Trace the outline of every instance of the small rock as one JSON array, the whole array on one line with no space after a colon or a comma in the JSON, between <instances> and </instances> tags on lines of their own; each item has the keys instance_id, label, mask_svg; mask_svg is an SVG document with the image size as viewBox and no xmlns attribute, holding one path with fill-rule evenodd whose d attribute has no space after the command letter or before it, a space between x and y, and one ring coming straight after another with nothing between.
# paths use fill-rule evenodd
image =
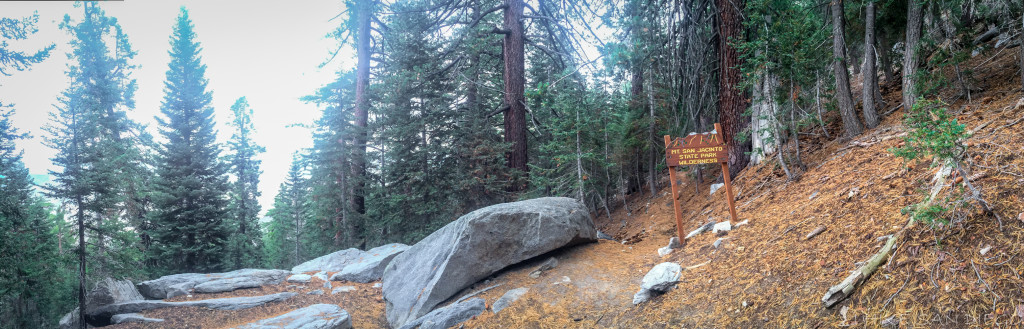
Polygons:
<instances>
[{"instance_id":1,"label":"small rock","mask_svg":"<svg viewBox=\"0 0 1024 329\"><path fill-rule=\"evenodd\" d=\"M720 247L724 240L728 239L726 238L719 238L713 243L713 247L717 249L718 248Z\"/></svg>"},{"instance_id":2,"label":"small rock","mask_svg":"<svg viewBox=\"0 0 1024 329\"><path fill-rule=\"evenodd\" d=\"M716 223L712 220L711 219L708 223L689 233L688 235L684 238L689 239L699 234L711 229Z\"/></svg>"},{"instance_id":3,"label":"small rock","mask_svg":"<svg viewBox=\"0 0 1024 329\"><path fill-rule=\"evenodd\" d=\"M900 321L901 320L894 315L893 315L881 321L880 325L884 328L891 329L895 329L899 328Z\"/></svg>"},{"instance_id":4,"label":"small rock","mask_svg":"<svg viewBox=\"0 0 1024 329\"><path fill-rule=\"evenodd\" d=\"M634 305L647 301L654 293L663 293L675 286L681 275L682 269L679 264L669 262L665 262L657 265L650 270L644 277L641 284L641 290L636 293L633 299Z\"/></svg>"},{"instance_id":5,"label":"small rock","mask_svg":"<svg viewBox=\"0 0 1024 329\"><path fill-rule=\"evenodd\" d=\"M598 239L603 239L607 240L616 241L613 237L603 232L599 231L598 230L597 235Z\"/></svg>"},{"instance_id":6,"label":"small rock","mask_svg":"<svg viewBox=\"0 0 1024 329\"><path fill-rule=\"evenodd\" d=\"M334 288L331 293L332 295L335 294L347 292L355 291L357 287L351 286L341 286L343 287Z\"/></svg>"},{"instance_id":7,"label":"small rock","mask_svg":"<svg viewBox=\"0 0 1024 329\"><path fill-rule=\"evenodd\" d=\"M986 245L985 247L980 250L980 254L983 256L987 254L993 247L990 245Z\"/></svg>"},{"instance_id":8,"label":"small rock","mask_svg":"<svg viewBox=\"0 0 1024 329\"><path fill-rule=\"evenodd\" d=\"M516 288L508 291L492 305L492 312L497 313L509 305L517 300L530 290L527 288Z\"/></svg>"},{"instance_id":9,"label":"small rock","mask_svg":"<svg viewBox=\"0 0 1024 329\"><path fill-rule=\"evenodd\" d=\"M714 234L718 234L722 232L726 232L731 230L732 228L731 222L727 221L726 221L714 224L712 231Z\"/></svg>"},{"instance_id":10,"label":"small rock","mask_svg":"<svg viewBox=\"0 0 1024 329\"><path fill-rule=\"evenodd\" d=\"M539 278L543 272L554 268L558 265L558 261L556 257L551 257L543 263L540 266L530 273L530 278Z\"/></svg>"},{"instance_id":11,"label":"small rock","mask_svg":"<svg viewBox=\"0 0 1024 329\"><path fill-rule=\"evenodd\" d=\"M1023 222L1024 222L1024 212L1023 212L1018 215L1018 219ZM1024 99L1021 100L1024 101Z\"/></svg>"},{"instance_id":12,"label":"small rock","mask_svg":"<svg viewBox=\"0 0 1024 329\"><path fill-rule=\"evenodd\" d=\"M314 278L320 279L322 281L328 281L327 273L326 271L322 271L317 273L312 276Z\"/></svg>"},{"instance_id":13,"label":"small rock","mask_svg":"<svg viewBox=\"0 0 1024 329\"><path fill-rule=\"evenodd\" d=\"M633 298L633 305L635 305L648 301L652 296L651 292L646 289L642 289L636 293Z\"/></svg>"},{"instance_id":14,"label":"small rock","mask_svg":"<svg viewBox=\"0 0 1024 329\"><path fill-rule=\"evenodd\" d=\"M305 293L308 295L322 295L324 294L323 290L314 290L309 292Z\"/></svg>"},{"instance_id":15,"label":"small rock","mask_svg":"<svg viewBox=\"0 0 1024 329\"><path fill-rule=\"evenodd\" d=\"M659 257L664 257L670 254L674 251L674 249L667 246L666 247L662 247L657 250Z\"/></svg>"},{"instance_id":16,"label":"small rock","mask_svg":"<svg viewBox=\"0 0 1024 329\"><path fill-rule=\"evenodd\" d=\"M382 286L383 285L379 282L375 283L374 283L372 287L375 288L381 288Z\"/></svg>"},{"instance_id":17,"label":"small rock","mask_svg":"<svg viewBox=\"0 0 1024 329\"><path fill-rule=\"evenodd\" d=\"M847 201L848 200L859 194L860 190L859 187L853 187L855 188L851 188L846 197Z\"/></svg>"},{"instance_id":18,"label":"small rock","mask_svg":"<svg viewBox=\"0 0 1024 329\"><path fill-rule=\"evenodd\" d=\"M111 316L111 324L130 323L151 323L164 322L164 319L159 319L149 318L142 315L138 313L129 313L125 314L119 314Z\"/></svg>"},{"instance_id":19,"label":"small rock","mask_svg":"<svg viewBox=\"0 0 1024 329\"><path fill-rule=\"evenodd\" d=\"M733 227L738 227L749 224L749 220L745 220L743 221L738 223Z\"/></svg>"},{"instance_id":20,"label":"small rock","mask_svg":"<svg viewBox=\"0 0 1024 329\"><path fill-rule=\"evenodd\" d=\"M720 183L716 184L712 184L710 187L710 193L708 193L713 195L716 191L724 186L724 183Z\"/></svg>"},{"instance_id":21,"label":"small rock","mask_svg":"<svg viewBox=\"0 0 1024 329\"><path fill-rule=\"evenodd\" d=\"M809 197L808 200L812 200L818 195L818 191L814 191Z\"/></svg>"},{"instance_id":22,"label":"small rock","mask_svg":"<svg viewBox=\"0 0 1024 329\"><path fill-rule=\"evenodd\" d=\"M747 301L743 301L741 305L745 308L750 306L750 305Z\"/></svg>"},{"instance_id":23,"label":"small rock","mask_svg":"<svg viewBox=\"0 0 1024 329\"><path fill-rule=\"evenodd\" d=\"M295 283L308 283L310 282L312 277L311 275L303 274L296 274L289 276L286 281L288 282Z\"/></svg>"},{"instance_id":24,"label":"small rock","mask_svg":"<svg viewBox=\"0 0 1024 329\"><path fill-rule=\"evenodd\" d=\"M667 248L677 249L682 247L682 245L679 240L678 237L671 237L668 245Z\"/></svg>"}]
</instances>

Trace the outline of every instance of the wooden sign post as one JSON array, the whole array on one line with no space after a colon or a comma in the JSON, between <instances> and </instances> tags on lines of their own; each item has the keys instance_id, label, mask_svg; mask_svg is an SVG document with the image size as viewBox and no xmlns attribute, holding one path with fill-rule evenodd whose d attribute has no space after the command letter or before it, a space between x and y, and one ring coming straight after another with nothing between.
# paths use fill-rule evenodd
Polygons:
<instances>
[{"instance_id":1,"label":"wooden sign post","mask_svg":"<svg viewBox=\"0 0 1024 329\"><path fill-rule=\"evenodd\" d=\"M675 167L685 165L694 165L716 163L721 165L728 201L730 215L733 221L738 221L734 204L734 198L731 186L731 180L728 167L728 147L722 139L720 124L714 123L715 131L710 133L692 133L688 136L673 139L668 135L664 136L666 151L666 158L669 169L675 216L677 227L677 233L681 243L685 243L683 231L682 215Z\"/></svg>"}]
</instances>

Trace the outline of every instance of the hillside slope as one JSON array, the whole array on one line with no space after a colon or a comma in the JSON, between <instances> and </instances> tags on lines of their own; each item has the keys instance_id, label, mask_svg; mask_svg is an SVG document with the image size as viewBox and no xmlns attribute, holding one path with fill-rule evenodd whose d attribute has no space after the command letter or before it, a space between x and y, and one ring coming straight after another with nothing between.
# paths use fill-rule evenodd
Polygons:
<instances>
[{"instance_id":1,"label":"hillside slope","mask_svg":"<svg viewBox=\"0 0 1024 329\"><path fill-rule=\"evenodd\" d=\"M820 136L820 127L809 128L801 138L801 153L808 170L797 181L788 181L773 160L746 169L734 179L739 218L750 222L729 232L720 248L711 246L718 237L706 232L694 238L683 248L662 258L656 253L676 232L666 176L658 196L638 195L630 197L630 215L623 209L596 217L599 228L621 242L606 240L553 252L505 270L457 295L463 295L498 285L478 295L492 304L508 290L526 286L531 290L497 315L489 311L464 324L469 328L654 328L677 327L720 328L841 327L876 327L899 320L900 327L1020 327L1024 316L1024 202L1024 102L1011 53L982 54L966 64L974 69L973 103L963 99L948 105L969 130L979 129L968 142L973 182L1004 220L1001 224L978 209L961 209L951 226L934 229L916 224L899 244L892 259L848 299L830 310L821 305L822 294L880 249L882 237L894 233L908 221L900 209L918 202L934 171L926 162L906 164L887 150L901 143L903 109L888 115L880 126L850 141L833 141ZM355 293L316 296L303 294L286 302L236 312L184 309L144 312L147 316L169 320L155 328L221 328L242 324L315 303L336 303L351 312L356 328L386 327L381 291L370 284L357 284ZM695 186L691 177L681 174L685 232L710 220L729 220L723 192L708 196L710 181ZM703 265L684 272L677 288L636 307L631 302L645 272L660 262L676 262L684 266ZM265 294L279 291L317 289L321 283L292 287L285 284L202 297L206 298ZM550 256L559 259L559 265L535 278L529 274ZM884 90L890 108L899 101L898 82ZM820 226L826 230L810 240L803 237ZM833 136L839 129L838 117L830 119ZM111 328L135 328L141 325L116 325Z\"/></svg>"}]
</instances>

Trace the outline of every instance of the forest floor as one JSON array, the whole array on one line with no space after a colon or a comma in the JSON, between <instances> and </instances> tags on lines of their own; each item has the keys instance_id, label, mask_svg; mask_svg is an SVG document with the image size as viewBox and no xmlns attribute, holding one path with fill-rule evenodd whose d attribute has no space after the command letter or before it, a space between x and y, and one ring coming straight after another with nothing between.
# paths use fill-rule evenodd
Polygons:
<instances>
[{"instance_id":1,"label":"forest floor","mask_svg":"<svg viewBox=\"0 0 1024 329\"><path fill-rule=\"evenodd\" d=\"M452 298L500 283L498 287L480 294L490 305L510 289L529 286L530 292L498 314L487 312L465 323L466 328L783 328L879 327L884 319L898 320L901 328L1022 327L1024 315L1024 123L1024 98L1012 51L982 53L964 65L975 72L970 103L963 97L948 106L969 131L981 127L967 142L973 182L1002 218L1002 223L979 209L962 209L950 225L937 228L915 224L899 243L893 257L847 299L832 308L824 308L821 300L824 293L879 250L882 237L900 230L909 220L900 210L920 201L935 170L927 162L907 163L887 151L901 143L903 109L886 116L882 124L847 142L824 137L821 127L808 127L800 137L800 151L807 169L800 178L789 182L774 157L742 171L733 181L739 220L750 222L729 232L720 248L711 246L718 237L708 232L689 239L684 247L662 258L656 253L676 232L666 172L658 195L633 195L628 199L630 212L622 207L612 213L595 216L599 229L623 242L605 240L550 253L504 270ZM168 319L166 323L145 328L226 328L272 316L315 303L337 303L351 314L356 328L386 328L381 290L370 285L333 282L333 286L356 285L354 292L314 296L303 293L323 285L315 279L311 284L288 288L289 283L200 297L207 298L265 294L293 289L301 293L288 301L246 310L228 312L189 308L143 312L145 316ZM680 179L685 233L711 220L729 220L724 190L708 195L710 180L697 184L685 171ZM684 267L705 264L683 272L678 287L639 306L631 303L645 273L660 262L676 262ZM888 110L900 103L899 81L882 88ZM528 274L548 257L557 257L560 265L533 279ZM834 138L841 128L835 113L827 130ZM826 230L810 240L804 237L820 226ZM943 97L951 100L957 92L952 88ZM705 177L717 177L716 170L707 169ZM142 328L137 325L118 325L113 328ZM943 197L957 191L946 186Z\"/></svg>"}]
</instances>

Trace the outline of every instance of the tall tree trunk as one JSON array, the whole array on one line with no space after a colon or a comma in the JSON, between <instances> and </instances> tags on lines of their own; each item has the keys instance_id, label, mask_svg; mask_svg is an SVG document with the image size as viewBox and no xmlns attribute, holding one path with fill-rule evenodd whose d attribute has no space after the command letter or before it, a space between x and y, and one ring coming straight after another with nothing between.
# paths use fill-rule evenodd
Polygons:
<instances>
[{"instance_id":1,"label":"tall tree trunk","mask_svg":"<svg viewBox=\"0 0 1024 329\"><path fill-rule=\"evenodd\" d=\"M1021 21L1022 23L1022 29L1020 39L1019 41L1020 43L1019 47L1020 51L1019 59L1020 61L1019 65L1021 76L1022 91L1024 89L1024 13L1022 13Z\"/></svg>"},{"instance_id":2,"label":"tall tree trunk","mask_svg":"<svg viewBox=\"0 0 1024 329\"><path fill-rule=\"evenodd\" d=\"M739 171L746 167L750 159L748 154L752 148L752 143L750 137L741 142L735 138L738 134L748 128L751 122L750 117L744 115L748 101L744 91L739 89L741 61L736 48L730 42L739 41L743 37L742 20L743 0L716 0L716 5L719 11L718 30L718 53L720 69L718 103L719 119L723 130L723 140L729 144L729 168L730 176L736 177Z\"/></svg>"},{"instance_id":3,"label":"tall tree trunk","mask_svg":"<svg viewBox=\"0 0 1024 329\"><path fill-rule=\"evenodd\" d=\"M349 243L356 243L361 249L365 249L365 240L359 242L362 232L361 215L365 213L365 197L364 193L366 178L366 152L368 135L367 128L369 102L367 93L370 79L369 73L371 56L370 47L371 18L373 14L373 1L357 1L358 20L357 61L355 107L355 146L352 162L352 177L356 180L351 186L351 210L357 215L355 219L350 218L348 228Z\"/></svg>"},{"instance_id":4,"label":"tall tree trunk","mask_svg":"<svg viewBox=\"0 0 1024 329\"><path fill-rule=\"evenodd\" d=\"M855 112L847 69L847 63L843 55L846 47L844 33L845 29L844 24L843 0L833 0L832 5L833 31L833 47L834 57L833 66L837 89L837 97L839 101L839 108L844 128L844 138L851 138L862 133L863 128Z\"/></svg>"},{"instance_id":5,"label":"tall tree trunk","mask_svg":"<svg viewBox=\"0 0 1024 329\"><path fill-rule=\"evenodd\" d=\"M916 76L918 68L918 48L921 36L923 3L919 0L908 0L908 6L906 40L904 54L904 61L902 79L902 87L904 108L908 111L913 108L915 102L918 96L915 87Z\"/></svg>"},{"instance_id":6,"label":"tall tree trunk","mask_svg":"<svg viewBox=\"0 0 1024 329\"><path fill-rule=\"evenodd\" d=\"M511 148L506 157L508 167L520 171L525 174L528 172L528 160L526 114L524 91L525 81L524 40L523 14L524 0L505 0L504 19L503 57L504 61L504 103L508 108L504 114L504 142L511 144ZM510 191L519 191L525 189L525 184L517 182L510 187Z\"/></svg>"},{"instance_id":7,"label":"tall tree trunk","mask_svg":"<svg viewBox=\"0 0 1024 329\"><path fill-rule=\"evenodd\" d=\"M884 33L878 34L876 30L876 35L879 47L877 48L882 71L884 75L886 85L896 80L895 73L893 69L892 60L889 53L892 49L892 46Z\"/></svg>"},{"instance_id":8,"label":"tall tree trunk","mask_svg":"<svg viewBox=\"0 0 1024 329\"><path fill-rule=\"evenodd\" d=\"M873 128L879 125L879 118L876 108L875 91L878 87L878 82L875 64L875 52L874 48L875 36L875 5L873 0L868 0L866 11L865 25L864 62L862 90L863 108L863 115L867 128Z\"/></svg>"},{"instance_id":9,"label":"tall tree trunk","mask_svg":"<svg viewBox=\"0 0 1024 329\"><path fill-rule=\"evenodd\" d=\"M79 195L76 199L78 234L78 256L79 260L78 279L78 284L79 324L79 329L87 329L85 316L86 304L85 292L86 270L86 253L85 236L84 209L83 198Z\"/></svg>"},{"instance_id":10,"label":"tall tree trunk","mask_svg":"<svg viewBox=\"0 0 1024 329\"><path fill-rule=\"evenodd\" d=\"M652 196L656 194L657 190L657 186L655 177L656 173L657 155L659 151L658 143L655 142L655 130L656 126L654 94L654 79L653 77L654 67L652 62L649 71L652 76L648 79L647 102L649 112L648 133L647 143L649 143L648 162L648 184Z\"/></svg>"}]
</instances>

